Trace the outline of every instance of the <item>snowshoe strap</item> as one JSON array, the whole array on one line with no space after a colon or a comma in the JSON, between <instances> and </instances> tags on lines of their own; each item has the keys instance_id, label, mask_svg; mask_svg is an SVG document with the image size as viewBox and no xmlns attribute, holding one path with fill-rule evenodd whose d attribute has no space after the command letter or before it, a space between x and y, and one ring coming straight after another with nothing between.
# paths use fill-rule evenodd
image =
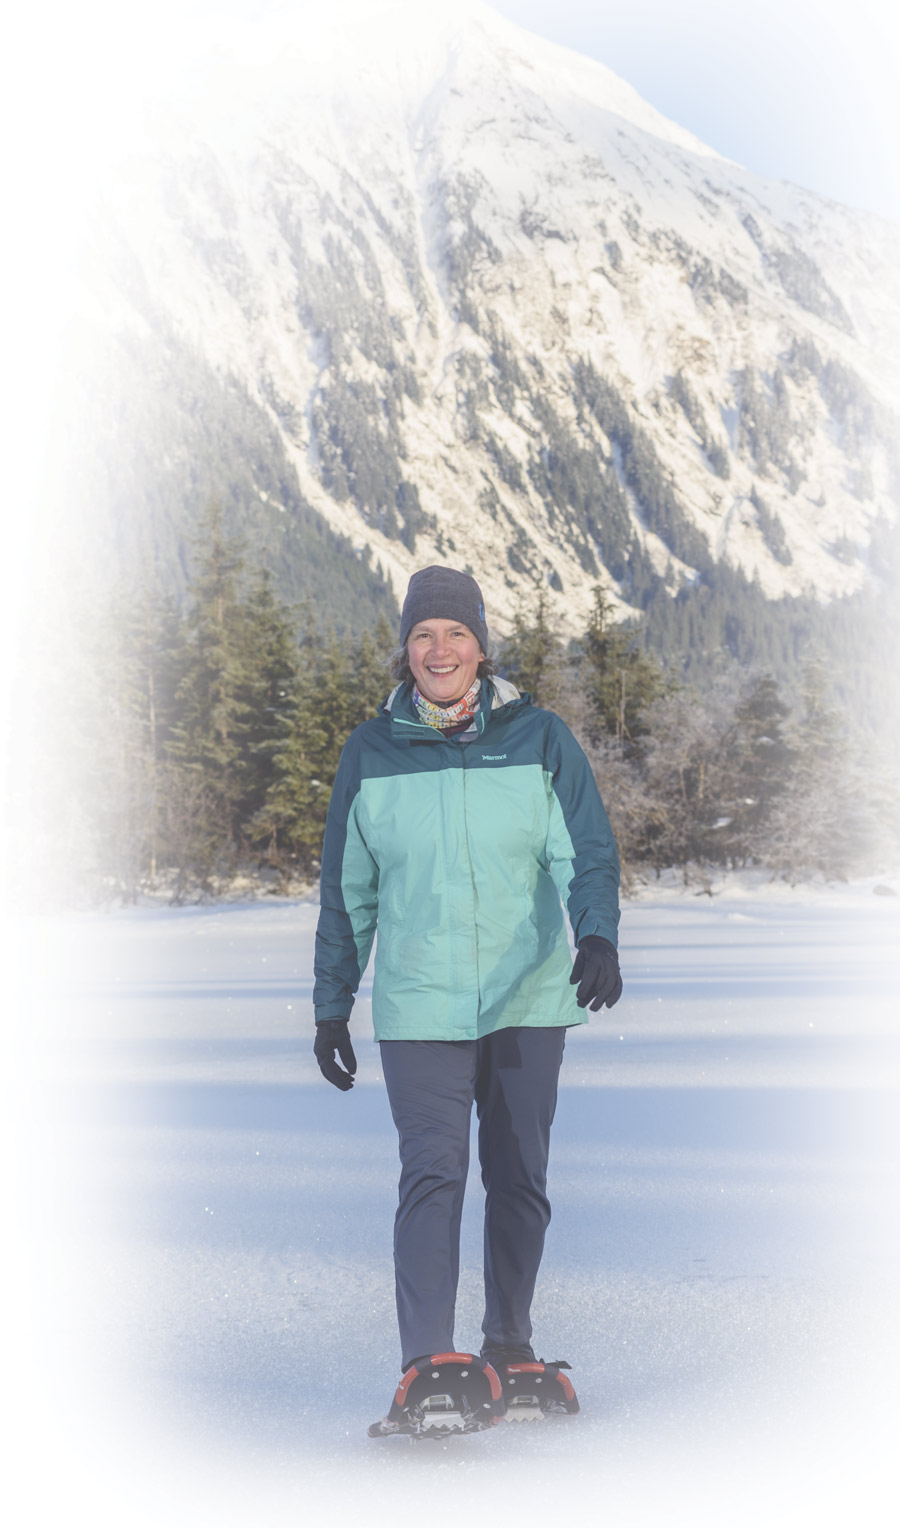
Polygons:
<instances>
[{"instance_id":1,"label":"snowshoe strap","mask_svg":"<svg viewBox=\"0 0 900 1528\"><path fill-rule=\"evenodd\" d=\"M405 1418L408 1406L414 1403L417 1393L426 1388L432 1380L436 1387L443 1381L454 1391L471 1375L477 1376L475 1387L481 1399L481 1408L493 1417L502 1415L504 1408L503 1391L499 1376L489 1363L473 1354L455 1353L436 1354L412 1364L402 1376L387 1417L388 1421L399 1422Z\"/></svg>"},{"instance_id":2,"label":"snowshoe strap","mask_svg":"<svg viewBox=\"0 0 900 1528\"><path fill-rule=\"evenodd\" d=\"M559 1371L572 1368L566 1361L558 1361L551 1363L542 1360L531 1363L513 1363L506 1365L506 1376L533 1374L548 1378L558 1385L565 1409L571 1413L577 1412L580 1408L573 1385L566 1375Z\"/></svg>"}]
</instances>

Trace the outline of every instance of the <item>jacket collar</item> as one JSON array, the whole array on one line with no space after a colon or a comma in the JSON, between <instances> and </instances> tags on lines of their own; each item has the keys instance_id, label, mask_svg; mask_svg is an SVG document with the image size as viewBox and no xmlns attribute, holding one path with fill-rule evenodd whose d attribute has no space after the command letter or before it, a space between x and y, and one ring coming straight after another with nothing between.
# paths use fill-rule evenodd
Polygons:
<instances>
[{"instance_id":1,"label":"jacket collar","mask_svg":"<svg viewBox=\"0 0 900 1528\"><path fill-rule=\"evenodd\" d=\"M413 702L411 686L402 682L392 690L381 708L389 716L394 734L425 741L441 741L445 739L439 730L421 721ZM531 704L531 695L520 693L516 686L504 678L495 675L482 685L482 704L474 719L479 733L483 733L491 721L521 706Z\"/></svg>"}]
</instances>

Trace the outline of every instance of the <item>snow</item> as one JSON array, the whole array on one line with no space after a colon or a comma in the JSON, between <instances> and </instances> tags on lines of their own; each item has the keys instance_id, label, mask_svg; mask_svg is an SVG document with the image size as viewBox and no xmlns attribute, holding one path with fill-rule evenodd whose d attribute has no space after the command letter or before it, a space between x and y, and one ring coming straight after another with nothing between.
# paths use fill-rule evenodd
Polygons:
<instances>
[{"instance_id":1,"label":"snow","mask_svg":"<svg viewBox=\"0 0 900 1528\"><path fill-rule=\"evenodd\" d=\"M31 1299L36 1330L17 1319L26 1359L16 1392L33 1522L55 1523L83 1498L91 1523L248 1524L385 1522L411 1516L435 1524L559 1513L566 1521L645 1525L876 1523L897 1431L890 1400L896 1368L897 958L900 898L873 894L874 884L793 889L750 876L713 885L711 897L667 880L626 904L622 927L626 994L614 1011L569 1035L551 1158L552 1223L534 1315L539 1351L574 1362L582 1415L439 1444L370 1443L364 1427L386 1409L397 1375L390 1248L397 1151L371 1030L368 984L354 1019L360 1081L346 1097L320 1080L309 1047L313 901L262 901L177 910L164 907L20 920L11 943L32 1020L7 1064L21 1084L13 1138L22 1201L10 1265L23 1271L17 1312ZM479 1342L479 1186L473 1174L465 1215L457 1341Z\"/></svg>"}]
</instances>

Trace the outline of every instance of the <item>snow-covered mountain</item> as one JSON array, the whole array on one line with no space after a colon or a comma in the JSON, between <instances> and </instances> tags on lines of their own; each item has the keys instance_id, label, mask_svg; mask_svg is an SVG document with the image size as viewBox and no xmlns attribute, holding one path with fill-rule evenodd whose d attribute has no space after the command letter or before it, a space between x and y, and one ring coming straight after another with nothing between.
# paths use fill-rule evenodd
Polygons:
<instances>
[{"instance_id":1,"label":"snow-covered mountain","mask_svg":"<svg viewBox=\"0 0 900 1528\"><path fill-rule=\"evenodd\" d=\"M900 468L895 443L900 391L900 229L787 184L758 179L662 117L603 66L520 31L477 0L336 1L313 28L261 27L223 33L153 111L143 145L130 151L110 189L84 275L98 351L90 407L104 442L104 471L85 476L127 556L150 547L174 562L190 516L209 495L220 494L285 569L302 565L318 517L381 565L399 595L412 568L440 559L477 571L501 630L521 596L543 586L562 627L579 626L599 580L624 611L663 586L673 593L724 560L746 572L770 599L814 590L822 599L855 592L877 574L878 529L895 521Z\"/></svg>"}]
</instances>

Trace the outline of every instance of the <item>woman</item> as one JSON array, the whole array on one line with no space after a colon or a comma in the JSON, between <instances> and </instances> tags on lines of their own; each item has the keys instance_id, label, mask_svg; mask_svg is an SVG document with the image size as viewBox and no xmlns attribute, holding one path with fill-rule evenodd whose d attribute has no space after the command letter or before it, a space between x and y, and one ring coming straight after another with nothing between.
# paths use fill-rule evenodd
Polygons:
<instances>
[{"instance_id":1,"label":"woman","mask_svg":"<svg viewBox=\"0 0 900 1528\"><path fill-rule=\"evenodd\" d=\"M400 1146L401 1172L393 1249L403 1377L388 1416L369 1432L469 1430L507 1416L536 1415L554 1403L578 1410L573 1388L559 1368L534 1360L530 1309L551 1208L545 1194L549 1139L566 1030L622 993L617 956L618 860L610 826L586 758L563 722L494 673L480 588L471 575L435 565L413 574L402 611L395 676L400 680L377 716L354 730L344 747L329 808L324 844L315 970L316 1055L325 1078L346 1091L357 1067L348 1030L348 1017L378 929L373 991L374 1028ZM484 1249L485 1314L480 1358L453 1350L460 1228L473 1100L479 1116L479 1155L486 1195ZM579 949L572 968L563 906Z\"/></svg>"}]
</instances>

